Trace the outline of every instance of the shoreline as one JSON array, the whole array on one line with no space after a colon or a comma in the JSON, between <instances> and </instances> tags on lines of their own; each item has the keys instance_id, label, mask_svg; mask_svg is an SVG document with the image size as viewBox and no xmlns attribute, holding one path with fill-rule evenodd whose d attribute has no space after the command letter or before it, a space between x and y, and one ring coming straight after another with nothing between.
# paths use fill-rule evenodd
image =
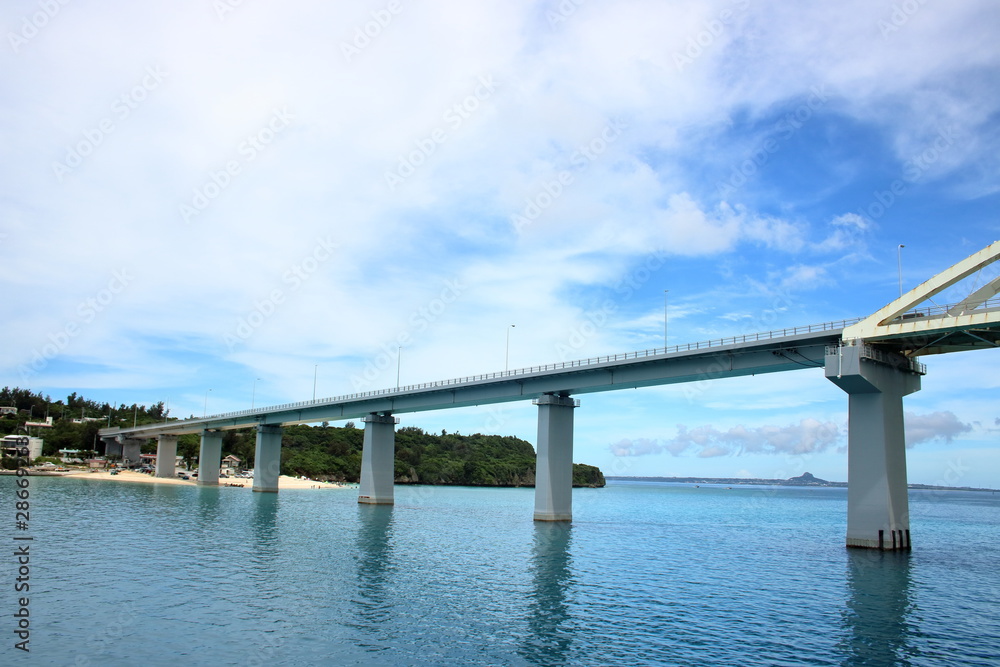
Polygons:
<instances>
[{"instance_id":1,"label":"shoreline","mask_svg":"<svg viewBox=\"0 0 1000 667\"><path fill-rule=\"evenodd\" d=\"M122 471L114 475L107 471L92 472L88 470L61 472L28 469L28 476L62 477L89 480L130 483L199 486L196 480L184 480L176 477L168 478L158 478L149 474L130 471ZM280 475L278 479L278 490L295 489L313 489L349 490L358 488L356 484L325 482ZM219 479L218 488L238 488L253 489L253 479L239 478ZM3 471L4 474L15 474L15 471Z\"/></svg>"}]
</instances>

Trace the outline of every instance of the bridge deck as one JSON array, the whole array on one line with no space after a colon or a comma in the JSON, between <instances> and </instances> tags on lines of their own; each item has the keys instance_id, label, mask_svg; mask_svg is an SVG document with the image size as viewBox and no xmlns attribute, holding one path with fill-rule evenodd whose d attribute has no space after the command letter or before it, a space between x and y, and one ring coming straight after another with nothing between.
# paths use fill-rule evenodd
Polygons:
<instances>
[{"instance_id":1,"label":"bridge deck","mask_svg":"<svg viewBox=\"0 0 1000 667\"><path fill-rule=\"evenodd\" d=\"M826 346L837 345L864 320L858 318L679 345L564 362L300 402L291 403L130 428L101 429L100 436L151 438L163 434L199 433L206 429L226 430L251 427L258 424L285 425L356 419L372 413L404 413L527 400L551 393L569 395L689 382L823 366ZM984 300L974 312L957 312L959 304L913 310L881 325L875 337L864 340L895 352L914 356L1000 345L1000 303Z\"/></svg>"},{"instance_id":2,"label":"bridge deck","mask_svg":"<svg viewBox=\"0 0 1000 667\"><path fill-rule=\"evenodd\" d=\"M151 438L163 434L199 433L206 429L237 429L263 424L287 425L359 418L374 412L404 413L535 399L547 393L579 394L713 379L822 366L826 347L839 342L844 327L859 320L854 319L618 354L439 381L225 413L198 418L135 427L100 429L101 437L120 436Z\"/></svg>"}]
</instances>

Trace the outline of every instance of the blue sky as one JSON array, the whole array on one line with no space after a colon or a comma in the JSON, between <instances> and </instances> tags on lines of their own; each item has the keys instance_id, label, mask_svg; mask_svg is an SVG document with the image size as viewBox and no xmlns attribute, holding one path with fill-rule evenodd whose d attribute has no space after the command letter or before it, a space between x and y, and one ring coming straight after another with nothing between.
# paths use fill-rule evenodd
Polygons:
<instances>
[{"instance_id":1,"label":"blue sky","mask_svg":"<svg viewBox=\"0 0 1000 667\"><path fill-rule=\"evenodd\" d=\"M0 103L0 275L7 305L0 382L63 397L72 392L118 404L167 402L176 417L312 398L349 392L413 383L517 367L661 346L666 289L670 344L868 315L898 295L897 244L908 288L1000 238L998 218L1000 11L993 3L853 2L803 6L772 2L442 2L284 3L179 1L167 4L7 2L0 13L3 34ZM789 477L807 471L827 479L846 480L846 396L813 369L794 373L586 396L576 415L576 458L613 474ZM922 390L907 398L910 481L1000 487L1000 352L983 351L929 358ZM400 416L403 423L435 431L495 432L535 439L535 407L509 405Z\"/></svg>"}]
</instances>

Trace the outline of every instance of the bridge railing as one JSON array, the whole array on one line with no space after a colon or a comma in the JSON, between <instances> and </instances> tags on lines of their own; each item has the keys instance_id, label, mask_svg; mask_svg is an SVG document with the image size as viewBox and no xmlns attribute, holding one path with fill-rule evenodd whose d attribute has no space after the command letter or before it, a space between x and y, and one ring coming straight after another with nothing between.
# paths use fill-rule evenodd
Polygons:
<instances>
[{"instance_id":1,"label":"bridge railing","mask_svg":"<svg viewBox=\"0 0 1000 667\"><path fill-rule=\"evenodd\" d=\"M944 317L949 315L952 310L956 308L959 304L946 304L944 305L934 305L927 307L915 308L901 315L890 323L896 323L907 320L917 318L923 318ZM995 309L1000 309L1000 298L996 297L988 299L965 312L967 314Z\"/></svg>"},{"instance_id":2,"label":"bridge railing","mask_svg":"<svg viewBox=\"0 0 1000 667\"><path fill-rule=\"evenodd\" d=\"M571 369L633 359L661 356L675 353L708 349L729 345L764 341L796 335L842 329L864 318L848 319L763 332L650 349L555 363L450 379L368 391L333 397L282 404L256 409L248 409L208 416L203 420L214 420L244 417L258 414L348 402L391 395L401 395L409 392L509 378L565 369Z\"/></svg>"},{"instance_id":3,"label":"bridge railing","mask_svg":"<svg viewBox=\"0 0 1000 667\"><path fill-rule=\"evenodd\" d=\"M897 368L903 367L915 374L927 375L927 366L911 357L889 352L866 342L861 345L861 357ZM839 343L826 346L825 354L829 356L839 354L846 345Z\"/></svg>"}]
</instances>

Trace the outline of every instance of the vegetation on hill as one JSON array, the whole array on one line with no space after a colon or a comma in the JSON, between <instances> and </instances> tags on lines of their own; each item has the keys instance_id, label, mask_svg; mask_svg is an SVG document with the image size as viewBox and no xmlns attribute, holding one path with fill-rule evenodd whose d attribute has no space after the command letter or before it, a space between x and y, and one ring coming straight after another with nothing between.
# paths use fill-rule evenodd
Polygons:
<instances>
[{"instance_id":1,"label":"vegetation on hill","mask_svg":"<svg viewBox=\"0 0 1000 667\"><path fill-rule=\"evenodd\" d=\"M397 483L441 484L482 486L533 486L535 482L535 451L529 442L510 436L446 433L430 434L417 427L402 427L395 431L395 476ZM78 449L88 454L103 452L103 445L96 435L101 427L141 425L171 420L162 402L151 406L122 404L118 407L86 400L73 393L64 402L25 390L5 388L0 393L0 406L15 406L19 412L0 418L0 435L25 432L25 421L45 421L46 416L53 417L52 428L30 427L31 434L44 438L43 455L52 457L61 449ZM300 425L285 427L282 441L282 474L354 482L359 480L364 432L349 421L344 427ZM235 454L247 468L253 466L256 434L249 429L225 431L222 455ZM575 486L605 486L603 473L596 466L573 464L573 482ZM177 452L190 464L197 460L200 439L196 434L179 437ZM155 453L155 440L142 447L143 453Z\"/></svg>"},{"instance_id":2,"label":"vegetation on hill","mask_svg":"<svg viewBox=\"0 0 1000 667\"><path fill-rule=\"evenodd\" d=\"M0 415L0 435L24 434L30 430L30 435L44 438L43 455L48 456L56 455L60 449L74 449L89 453L102 450L102 445L97 436L99 429L108 426L121 426L142 425L164 421L167 415L163 401L151 406L122 404L117 407L84 399L74 392L66 398L53 401L51 397L25 389L4 387L0 392L0 406L16 408L16 413ZM29 422L46 422L47 418L52 418L52 427L25 426Z\"/></svg>"},{"instance_id":3,"label":"vegetation on hill","mask_svg":"<svg viewBox=\"0 0 1000 667\"><path fill-rule=\"evenodd\" d=\"M464 435L442 431L440 435L428 433L417 427L397 428L395 439L395 478L397 483L441 484L480 486L533 486L535 482L535 453L531 444L516 437L478 434ZM285 428L282 443L282 473L320 479L357 482L360 474L364 432L349 421L344 427L320 426L290 426ZM223 448L245 460L252 460L255 441L252 431L228 431L223 442ZM595 466L573 464L574 486L605 486L603 473Z\"/></svg>"}]
</instances>

